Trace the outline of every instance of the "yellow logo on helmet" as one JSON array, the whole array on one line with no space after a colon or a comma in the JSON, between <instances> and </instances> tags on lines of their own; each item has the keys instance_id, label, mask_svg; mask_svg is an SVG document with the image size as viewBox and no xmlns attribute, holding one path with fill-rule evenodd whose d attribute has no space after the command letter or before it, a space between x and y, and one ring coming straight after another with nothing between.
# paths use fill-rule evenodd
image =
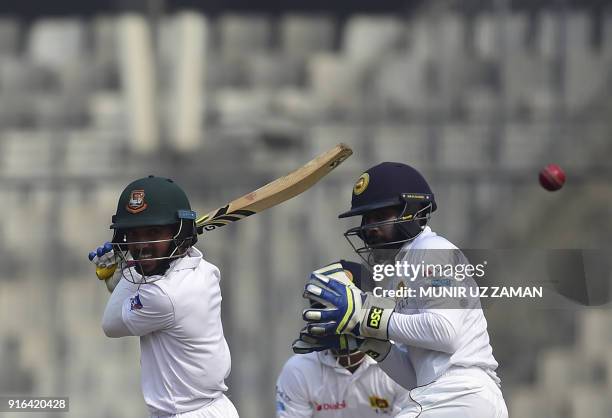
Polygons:
<instances>
[{"instance_id":1,"label":"yellow logo on helmet","mask_svg":"<svg viewBox=\"0 0 612 418\"><path fill-rule=\"evenodd\" d=\"M360 177L355 184L353 191L354 195L359 195L365 191L369 183L370 178L368 173L363 173Z\"/></svg>"}]
</instances>

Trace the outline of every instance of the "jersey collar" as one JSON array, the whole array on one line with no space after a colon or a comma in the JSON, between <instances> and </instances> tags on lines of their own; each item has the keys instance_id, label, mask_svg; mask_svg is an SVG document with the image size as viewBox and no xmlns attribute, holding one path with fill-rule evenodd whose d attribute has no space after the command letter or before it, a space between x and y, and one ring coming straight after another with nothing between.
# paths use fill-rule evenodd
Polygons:
<instances>
[{"instance_id":1,"label":"jersey collar","mask_svg":"<svg viewBox=\"0 0 612 418\"><path fill-rule=\"evenodd\" d=\"M403 254L404 254L415 246L421 241L427 238L438 235L434 232L433 232L429 226L425 226L421 233L418 234L415 238L408 242L404 244L398 253L397 260Z\"/></svg>"},{"instance_id":2,"label":"jersey collar","mask_svg":"<svg viewBox=\"0 0 612 418\"><path fill-rule=\"evenodd\" d=\"M172 262L168 271L178 271L188 269L193 269L197 267L200 263L204 255L195 247L190 247L185 256L177 259Z\"/></svg>"},{"instance_id":3,"label":"jersey collar","mask_svg":"<svg viewBox=\"0 0 612 418\"><path fill-rule=\"evenodd\" d=\"M356 375L361 373L373 364L377 363L370 357L366 355L363 361L359 366L355 372L356 373L351 373L343 367L338 364L337 359L333 355L330 350L326 350L317 353L318 358L321 363L326 366L335 369L339 373L351 375Z\"/></svg>"},{"instance_id":4,"label":"jersey collar","mask_svg":"<svg viewBox=\"0 0 612 418\"><path fill-rule=\"evenodd\" d=\"M172 261L170 264L168 269L164 275L158 275L146 276L146 279L138 273L135 267L130 267L128 271L123 275L129 275L129 280L137 284L150 284L162 279L170 273L175 271L179 271L189 269L195 269L199 264L203 257L203 255L196 247L191 247L185 256Z\"/></svg>"}]
</instances>

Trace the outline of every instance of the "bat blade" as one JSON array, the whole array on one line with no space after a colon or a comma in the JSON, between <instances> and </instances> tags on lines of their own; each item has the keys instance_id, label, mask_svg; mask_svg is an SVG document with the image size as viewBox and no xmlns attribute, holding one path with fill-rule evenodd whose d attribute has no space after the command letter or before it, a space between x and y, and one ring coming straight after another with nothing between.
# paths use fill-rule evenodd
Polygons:
<instances>
[{"instance_id":1,"label":"bat blade","mask_svg":"<svg viewBox=\"0 0 612 418\"><path fill-rule=\"evenodd\" d=\"M353 154L351 148L344 144L338 144L334 148L319 155L301 167L288 174L273 181L233 201L226 205L196 219L196 226L199 234L210 231L242 219L291 199L307 190Z\"/></svg>"}]
</instances>

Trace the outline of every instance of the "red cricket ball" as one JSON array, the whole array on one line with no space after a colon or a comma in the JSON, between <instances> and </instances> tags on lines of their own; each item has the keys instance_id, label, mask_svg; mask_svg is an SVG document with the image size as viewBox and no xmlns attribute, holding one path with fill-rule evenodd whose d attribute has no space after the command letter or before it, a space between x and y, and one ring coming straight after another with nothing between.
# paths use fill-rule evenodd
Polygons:
<instances>
[{"instance_id":1,"label":"red cricket ball","mask_svg":"<svg viewBox=\"0 0 612 418\"><path fill-rule=\"evenodd\" d=\"M549 164L539 171L539 179L540 185L544 188L549 191L555 191L560 189L564 185L566 178L564 171L556 164Z\"/></svg>"}]
</instances>

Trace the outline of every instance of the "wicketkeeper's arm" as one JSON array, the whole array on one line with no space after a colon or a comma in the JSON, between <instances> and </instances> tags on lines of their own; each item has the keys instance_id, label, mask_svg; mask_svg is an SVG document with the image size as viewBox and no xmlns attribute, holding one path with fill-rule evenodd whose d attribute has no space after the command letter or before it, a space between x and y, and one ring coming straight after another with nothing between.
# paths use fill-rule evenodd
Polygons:
<instances>
[{"instance_id":1,"label":"wicketkeeper's arm","mask_svg":"<svg viewBox=\"0 0 612 418\"><path fill-rule=\"evenodd\" d=\"M408 390L414 389L417 385L416 374L408 352L394 344L393 344L388 354L384 359L384 360L378 363L381 369L398 384Z\"/></svg>"},{"instance_id":2,"label":"wicketkeeper's arm","mask_svg":"<svg viewBox=\"0 0 612 418\"><path fill-rule=\"evenodd\" d=\"M453 310L447 309L440 312L430 311L414 314L403 314L395 312L391 315L388 330L389 339L397 342L416 347L449 353L454 353L458 347L458 324L453 321L453 316L460 318L463 313L459 310Z\"/></svg>"}]
</instances>

